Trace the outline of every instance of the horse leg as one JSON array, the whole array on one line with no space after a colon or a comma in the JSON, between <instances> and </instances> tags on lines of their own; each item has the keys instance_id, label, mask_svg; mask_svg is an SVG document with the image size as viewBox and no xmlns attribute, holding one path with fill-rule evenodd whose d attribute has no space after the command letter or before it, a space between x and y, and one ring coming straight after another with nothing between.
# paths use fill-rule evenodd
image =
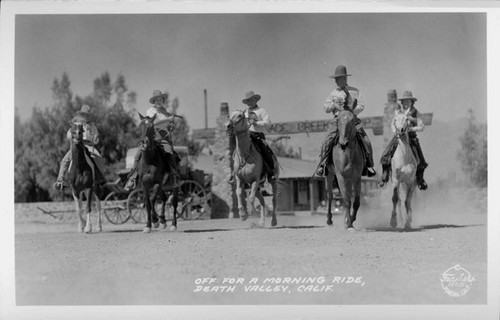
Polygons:
<instances>
[{"instance_id":1,"label":"horse leg","mask_svg":"<svg viewBox=\"0 0 500 320\"><path fill-rule=\"evenodd\" d=\"M334 176L333 178L333 173L329 168L328 172L329 172L326 178L327 199L328 204L327 221L327 225L331 226L333 225L332 218L332 210L331 212L333 197L333 182Z\"/></svg>"},{"instance_id":2,"label":"horse leg","mask_svg":"<svg viewBox=\"0 0 500 320\"><path fill-rule=\"evenodd\" d=\"M102 227L101 210L101 204L99 199L97 195L95 195L96 202L97 220L97 232L102 232Z\"/></svg>"},{"instance_id":3,"label":"horse leg","mask_svg":"<svg viewBox=\"0 0 500 320\"><path fill-rule=\"evenodd\" d=\"M411 229L412 215L411 201L413 190L414 189L410 186L408 186L407 189L405 203L406 214L407 214L406 220L404 228L408 230L409 229Z\"/></svg>"},{"instance_id":4,"label":"horse leg","mask_svg":"<svg viewBox=\"0 0 500 320\"><path fill-rule=\"evenodd\" d=\"M165 193L161 187L159 190L159 194L158 194L162 202L160 215L159 216L160 224L160 228L162 229L166 229L167 224L166 222L165 213L166 201L166 197Z\"/></svg>"},{"instance_id":5,"label":"horse leg","mask_svg":"<svg viewBox=\"0 0 500 320\"><path fill-rule=\"evenodd\" d=\"M277 186L277 181L273 181L271 185L272 185L272 190L273 194L272 199L272 204L273 208L272 209L272 215L271 226L273 226L273 227L277 225L276 211L277 203L277 191L278 193Z\"/></svg>"},{"instance_id":6,"label":"horse leg","mask_svg":"<svg viewBox=\"0 0 500 320\"><path fill-rule=\"evenodd\" d=\"M263 228L265 225L266 206L266 204L264 198L260 190L257 190L256 192L256 196L261 206L260 214L261 216L260 220L260 224Z\"/></svg>"},{"instance_id":7,"label":"horse leg","mask_svg":"<svg viewBox=\"0 0 500 320\"><path fill-rule=\"evenodd\" d=\"M352 182L348 180L345 183L345 193L343 194L343 198L345 206L345 218L344 220L346 229L354 229L353 226L353 222L351 214L351 207L352 203L351 200L352 186Z\"/></svg>"},{"instance_id":8,"label":"horse leg","mask_svg":"<svg viewBox=\"0 0 500 320\"><path fill-rule=\"evenodd\" d=\"M75 202L75 204L76 212L79 220L78 227L78 232L83 234L84 228L83 226L85 222L83 219L82 214L82 202L80 198L81 197L76 196L74 192L74 190L72 194Z\"/></svg>"},{"instance_id":9,"label":"horse leg","mask_svg":"<svg viewBox=\"0 0 500 320\"><path fill-rule=\"evenodd\" d=\"M393 208L391 215L390 224L391 227L394 228L397 226L397 213L396 208L399 201L398 188L398 186L396 186L395 188L394 186L392 198Z\"/></svg>"},{"instance_id":10,"label":"horse leg","mask_svg":"<svg viewBox=\"0 0 500 320\"><path fill-rule=\"evenodd\" d=\"M85 190L86 202L86 223L85 230L84 228L85 233L91 233L92 231L91 216L92 196L93 195L91 189L87 189Z\"/></svg>"},{"instance_id":11,"label":"horse leg","mask_svg":"<svg viewBox=\"0 0 500 320\"><path fill-rule=\"evenodd\" d=\"M236 189L236 193L238 201L238 205L239 215L241 220L244 221L248 218L248 214L246 208L243 203L244 192L242 184L242 181L236 175L236 185L237 185Z\"/></svg>"},{"instance_id":12,"label":"horse leg","mask_svg":"<svg viewBox=\"0 0 500 320\"><path fill-rule=\"evenodd\" d=\"M169 230L172 231L176 231L177 229L177 217L178 199L178 189L174 187L173 192L172 202L173 212L173 218L171 226Z\"/></svg>"},{"instance_id":13,"label":"horse leg","mask_svg":"<svg viewBox=\"0 0 500 320\"><path fill-rule=\"evenodd\" d=\"M143 230L144 233L150 233L151 231L152 224L151 220L152 216L151 215L152 207L150 199L150 192L149 188L145 188L144 191L144 201L146 206L147 216L147 221L146 226Z\"/></svg>"},{"instance_id":14,"label":"horse leg","mask_svg":"<svg viewBox=\"0 0 500 320\"><path fill-rule=\"evenodd\" d=\"M248 198L248 202L250 202L250 207L252 211L252 212L256 211L255 206L255 201L256 195L258 191L259 185L258 181L254 181L251 185L251 190L250 194ZM263 215L261 215L261 218L259 223L263 228L265 221L265 219Z\"/></svg>"},{"instance_id":15,"label":"horse leg","mask_svg":"<svg viewBox=\"0 0 500 320\"><path fill-rule=\"evenodd\" d=\"M153 228L159 228L159 220L158 215L155 208L157 195L159 191L160 186L159 184L155 184L150 194L151 211L152 225Z\"/></svg>"},{"instance_id":16,"label":"horse leg","mask_svg":"<svg viewBox=\"0 0 500 320\"><path fill-rule=\"evenodd\" d=\"M354 185L354 195L353 210L352 215L351 224L355 222L353 221L356 221L357 215L358 210L360 206L361 183L361 180L360 179L356 181Z\"/></svg>"}]
</instances>

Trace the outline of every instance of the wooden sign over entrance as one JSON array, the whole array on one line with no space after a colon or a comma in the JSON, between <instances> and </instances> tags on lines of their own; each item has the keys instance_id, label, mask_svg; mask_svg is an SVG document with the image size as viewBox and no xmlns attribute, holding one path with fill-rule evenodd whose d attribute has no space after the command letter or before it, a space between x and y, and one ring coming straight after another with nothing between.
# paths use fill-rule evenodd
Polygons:
<instances>
[{"instance_id":1,"label":"wooden sign over entrance","mask_svg":"<svg viewBox=\"0 0 500 320\"><path fill-rule=\"evenodd\" d=\"M286 134L307 133L324 132L328 131L329 126L333 123L333 119L329 119L327 120L316 120L310 121L306 120L302 121L280 122L273 123L268 130L267 135L279 135ZM360 117L362 125L365 129L372 129L374 135L383 135L383 116L375 116L373 117ZM193 139L197 140L208 139L209 143L214 141L215 137L215 128L210 128L206 129L193 129ZM433 113L425 113L421 115L424 125L431 125L433 116Z\"/></svg>"}]
</instances>

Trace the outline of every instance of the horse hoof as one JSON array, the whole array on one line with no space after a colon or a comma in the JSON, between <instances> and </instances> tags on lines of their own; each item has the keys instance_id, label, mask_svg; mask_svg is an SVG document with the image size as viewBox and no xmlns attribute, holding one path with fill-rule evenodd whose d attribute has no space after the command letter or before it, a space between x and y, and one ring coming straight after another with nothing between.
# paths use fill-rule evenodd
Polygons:
<instances>
[{"instance_id":1,"label":"horse hoof","mask_svg":"<svg viewBox=\"0 0 500 320\"><path fill-rule=\"evenodd\" d=\"M241 221L246 221L248 218L248 214L244 215L243 215L240 217Z\"/></svg>"},{"instance_id":2,"label":"horse hoof","mask_svg":"<svg viewBox=\"0 0 500 320\"><path fill-rule=\"evenodd\" d=\"M408 223L405 223L404 229L406 230L410 230L411 228L411 224L407 222Z\"/></svg>"},{"instance_id":3,"label":"horse hoof","mask_svg":"<svg viewBox=\"0 0 500 320\"><path fill-rule=\"evenodd\" d=\"M177 231L177 227L175 226L171 226L169 229L169 231L173 232Z\"/></svg>"},{"instance_id":4,"label":"horse hoof","mask_svg":"<svg viewBox=\"0 0 500 320\"><path fill-rule=\"evenodd\" d=\"M396 228L397 224L397 222L396 218L391 218L390 225L392 228Z\"/></svg>"},{"instance_id":5,"label":"horse hoof","mask_svg":"<svg viewBox=\"0 0 500 320\"><path fill-rule=\"evenodd\" d=\"M274 217L271 222L271 226L273 227L277 226L277 221Z\"/></svg>"},{"instance_id":6,"label":"horse hoof","mask_svg":"<svg viewBox=\"0 0 500 320\"><path fill-rule=\"evenodd\" d=\"M351 226L352 227L349 227L347 228L348 232L354 232L357 230L355 228Z\"/></svg>"},{"instance_id":7,"label":"horse hoof","mask_svg":"<svg viewBox=\"0 0 500 320\"><path fill-rule=\"evenodd\" d=\"M155 222L154 224L153 222L153 228L157 229L158 227L159 229L159 222Z\"/></svg>"},{"instance_id":8,"label":"horse hoof","mask_svg":"<svg viewBox=\"0 0 500 320\"><path fill-rule=\"evenodd\" d=\"M333 226L333 222L331 220L327 220L327 225L329 226Z\"/></svg>"},{"instance_id":9,"label":"horse hoof","mask_svg":"<svg viewBox=\"0 0 500 320\"><path fill-rule=\"evenodd\" d=\"M151 228L147 227L143 229L143 233L150 233L151 232Z\"/></svg>"},{"instance_id":10,"label":"horse hoof","mask_svg":"<svg viewBox=\"0 0 500 320\"><path fill-rule=\"evenodd\" d=\"M160 229L166 229L167 226L166 223L160 223L160 227L159 225Z\"/></svg>"}]
</instances>

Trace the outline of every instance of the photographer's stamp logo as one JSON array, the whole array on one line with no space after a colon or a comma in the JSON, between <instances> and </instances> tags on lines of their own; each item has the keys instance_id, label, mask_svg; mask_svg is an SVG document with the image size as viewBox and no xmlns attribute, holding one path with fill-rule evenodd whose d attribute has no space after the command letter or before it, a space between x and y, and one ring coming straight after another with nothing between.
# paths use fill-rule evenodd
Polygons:
<instances>
[{"instance_id":1,"label":"photographer's stamp logo","mask_svg":"<svg viewBox=\"0 0 500 320\"><path fill-rule=\"evenodd\" d=\"M470 290L472 283L475 279L467 270L459 265L455 265L455 266L448 269L441 274L441 285L444 291L449 295L453 297L459 297L464 295Z\"/></svg>"}]
</instances>

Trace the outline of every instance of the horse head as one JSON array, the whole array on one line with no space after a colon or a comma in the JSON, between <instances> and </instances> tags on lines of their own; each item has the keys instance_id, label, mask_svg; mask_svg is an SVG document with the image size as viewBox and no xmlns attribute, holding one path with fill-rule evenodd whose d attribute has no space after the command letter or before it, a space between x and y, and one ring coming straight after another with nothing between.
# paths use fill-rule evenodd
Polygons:
<instances>
[{"instance_id":1,"label":"horse head","mask_svg":"<svg viewBox=\"0 0 500 320\"><path fill-rule=\"evenodd\" d=\"M238 134L243 132L248 131L249 127L248 121L245 121L246 119L244 112L240 110L237 110L230 114L229 120L225 123L225 129L227 134Z\"/></svg>"},{"instance_id":2,"label":"horse head","mask_svg":"<svg viewBox=\"0 0 500 320\"><path fill-rule=\"evenodd\" d=\"M345 149L350 141L354 140L356 133L356 126L354 122L355 117L353 111L345 109L347 110L341 110L338 115L338 122L339 142L338 142L342 149Z\"/></svg>"},{"instance_id":3,"label":"horse head","mask_svg":"<svg viewBox=\"0 0 500 320\"><path fill-rule=\"evenodd\" d=\"M83 135L85 131L85 130L82 123L73 123L72 122L70 132L71 130L71 136L73 143L77 144L82 143L83 139Z\"/></svg>"},{"instance_id":4,"label":"horse head","mask_svg":"<svg viewBox=\"0 0 500 320\"><path fill-rule=\"evenodd\" d=\"M393 120L393 125L396 130L396 135L401 138L406 136L408 132L409 128L409 121L410 121L409 117L406 113L402 112L397 112Z\"/></svg>"},{"instance_id":5,"label":"horse head","mask_svg":"<svg viewBox=\"0 0 500 320\"><path fill-rule=\"evenodd\" d=\"M155 131L154 122L156 118L156 113L153 117L143 116L139 113L141 130L142 142L144 144L146 148L150 148L154 145L155 137L156 132Z\"/></svg>"}]
</instances>

